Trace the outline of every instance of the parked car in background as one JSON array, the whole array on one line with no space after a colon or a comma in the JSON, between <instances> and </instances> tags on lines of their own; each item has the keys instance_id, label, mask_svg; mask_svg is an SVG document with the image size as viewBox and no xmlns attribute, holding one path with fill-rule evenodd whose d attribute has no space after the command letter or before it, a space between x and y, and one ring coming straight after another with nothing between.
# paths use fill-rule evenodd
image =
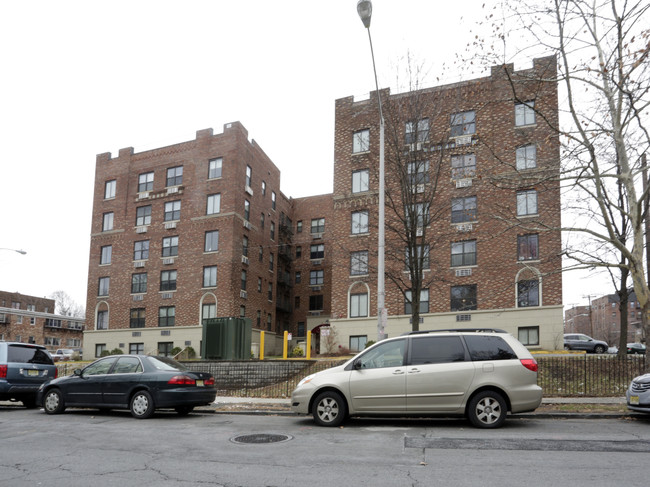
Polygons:
<instances>
[{"instance_id":1,"label":"parked car in background","mask_svg":"<svg viewBox=\"0 0 650 487\"><path fill-rule=\"evenodd\" d=\"M564 334L564 350L583 350L589 353L596 353L601 354L606 352L609 347L607 343L603 341L596 340L584 334Z\"/></svg>"},{"instance_id":2,"label":"parked car in background","mask_svg":"<svg viewBox=\"0 0 650 487\"><path fill-rule=\"evenodd\" d=\"M45 382L57 377L57 369L45 347L33 344L13 342L0 342L0 400L19 401L27 408L36 408L38 388Z\"/></svg>"},{"instance_id":3,"label":"parked car in background","mask_svg":"<svg viewBox=\"0 0 650 487\"><path fill-rule=\"evenodd\" d=\"M71 349L57 349L52 355L53 358L55 362L60 361L65 361L72 360L74 355L75 355L75 351Z\"/></svg>"},{"instance_id":4,"label":"parked car in background","mask_svg":"<svg viewBox=\"0 0 650 487\"><path fill-rule=\"evenodd\" d=\"M513 413L532 411L541 404L542 390L537 384L537 363L528 350L513 336L501 330L460 330L416 332L383 340L366 349L342 365L305 377L294 390L291 399L292 411L302 414L311 414L319 426L338 426L349 416L382 415L404 416L408 415L427 416L435 415L464 416L477 428L497 428L503 424L509 411Z\"/></svg>"},{"instance_id":5,"label":"parked car in background","mask_svg":"<svg viewBox=\"0 0 650 487\"><path fill-rule=\"evenodd\" d=\"M37 401L49 415L61 413L68 407L79 407L115 409L128 409L135 418L144 419L153 415L155 409L170 408L182 415L188 414L196 407L212 403L216 396L215 378L209 373L191 371L181 364L167 357L136 355L114 355L99 359L82 369L75 370L73 375L53 380L44 384L39 388Z\"/></svg>"},{"instance_id":6,"label":"parked car in background","mask_svg":"<svg viewBox=\"0 0 650 487\"><path fill-rule=\"evenodd\" d=\"M646 375L639 376L633 379L626 393L627 407L631 410L648 413L650 413L650 374L644 374Z\"/></svg>"},{"instance_id":7,"label":"parked car in background","mask_svg":"<svg viewBox=\"0 0 650 487\"><path fill-rule=\"evenodd\" d=\"M646 345L639 343L628 343L627 346L627 354L645 354L646 352Z\"/></svg>"}]
</instances>

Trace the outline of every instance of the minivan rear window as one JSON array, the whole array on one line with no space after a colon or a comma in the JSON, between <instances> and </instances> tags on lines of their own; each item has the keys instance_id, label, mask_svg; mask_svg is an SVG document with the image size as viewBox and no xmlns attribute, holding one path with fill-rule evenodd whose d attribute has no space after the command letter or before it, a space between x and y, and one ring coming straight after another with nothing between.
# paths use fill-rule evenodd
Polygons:
<instances>
[{"instance_id":1,"label":"minivan rear window","mask_svg":"<svg viewBox=\"0 0 650 487\"><path fill-rule=\"evenodd\" d=\"M8 346L8 363L27 363L40 364L53 365L53 361L45 349L26 345L13 344Z\"/></svg>"},{"instance_id":2,"label":"minivan rear window","mask_svg":"<svg viewBox=\"0 0 650 487\"><path fill-rule=\"evenodd\" d=\"M474 335L465 335L464 338L470 352L471 360L476 361L501 360L517 359L517 356L509 345L500 337L496 336Z\"/></svg>"}]
</instances>

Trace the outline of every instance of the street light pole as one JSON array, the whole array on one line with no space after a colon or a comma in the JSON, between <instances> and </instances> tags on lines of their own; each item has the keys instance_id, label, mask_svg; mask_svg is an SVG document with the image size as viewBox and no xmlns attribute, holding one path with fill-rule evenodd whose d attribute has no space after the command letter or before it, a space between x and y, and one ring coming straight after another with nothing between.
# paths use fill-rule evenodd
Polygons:
<instances>
[{"instance_id":1,"label":"street light pole","mask_svg":"<svg viewBox=\"0 0 650 487\"><path fill-rule=\"evenodd\" d=\"M8 248L0 248L0 250L4 250L13 251L23 255L25 255L27 252L21 249L21 250L14 249Z\"/></svg>"},{"instance_id":2,"label":"street light pole","mask_svg":"<svg viewBox=\"0 0 650 487\"><path fill-rule=\"evenodd\" d=\"M377 286L377 313L378 317L377 332L377 341L384 339L387 320L387 311L385 307L385 179L384 156L384 120L382 108L381 97L378 85L374 53L370 31L370 25L372 13L372 4L370 0L359 0L357 4L357 11L368 33L370 44L374 75L379 108L380 122L380 142L379 165L379 190L378 213L378 237Z\"/></svg>"}]
</instances>

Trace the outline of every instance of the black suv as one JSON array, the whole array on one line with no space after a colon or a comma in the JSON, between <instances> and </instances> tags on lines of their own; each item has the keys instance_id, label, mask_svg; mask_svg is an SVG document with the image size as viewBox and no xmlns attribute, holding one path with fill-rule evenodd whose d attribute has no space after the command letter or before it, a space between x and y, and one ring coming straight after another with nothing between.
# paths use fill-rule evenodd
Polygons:
<instances>
[{"instance_id":1,"label":"black suv","mask_svg":"<svg viewBox=\"0 0 650 487\"><path fill-rule=\"evenodd\" d=\"M0 400L21 401L26 408L36 408L36 397L39 386L46 381L57 377L57 369L51 357L45 347L39 345L14 342L0 342Z\"/></svg>"}]
</instances>

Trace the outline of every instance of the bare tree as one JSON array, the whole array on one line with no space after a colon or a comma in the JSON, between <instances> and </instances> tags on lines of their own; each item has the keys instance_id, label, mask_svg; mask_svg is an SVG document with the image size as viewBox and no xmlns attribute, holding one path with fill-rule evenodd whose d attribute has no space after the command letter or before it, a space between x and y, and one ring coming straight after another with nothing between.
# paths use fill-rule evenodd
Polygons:
<instances>
[{"instance_id":1,"label":"bare tree","mask_svg":"<svg viewBox=\"0 0 650 487\"><path fill-rule=\"evenodd\" d=\"M494 64L499 61L504 64L524 53L528 59L533 49L557 56L557 74L528 80L510 79L514 101L537 113L537 123L547 124L559 135L562 145L561 177L565 203L565 224L557 228L534 228L539 231L565 231L569 240L565 251L575 269L603 269L619 274L622 289L629 273L637 299L643 309L643 322L646 338L649 333L650 290L644 265L645 251L644 232L648 209L648 189L644 182L642 159L650 145L648 112L650 104L650 4L642 0L540 0L518 1L504 0L502 17L490 16L496 37L504 46L503 52L498 52L492 39L478 39L473 51L482 43L487 63ZM532 81L541 83L558 82L562 93L559 123L544 117L543 112L522 88ZM506 53L514 48L512 56Z\"/></svg>"},{"instance_id":2,"label":"bare tree","mask_svg":"<svg viewBox=\"0 0 650 487\"><path fill-rule=\"evenodd\" d=\"M77 303L64 291L58 290L51 294L50 299L55 299L55 313L63 316L67 316L81 318L85 316L85 308Z\"/></svg>"}]
</instances>

